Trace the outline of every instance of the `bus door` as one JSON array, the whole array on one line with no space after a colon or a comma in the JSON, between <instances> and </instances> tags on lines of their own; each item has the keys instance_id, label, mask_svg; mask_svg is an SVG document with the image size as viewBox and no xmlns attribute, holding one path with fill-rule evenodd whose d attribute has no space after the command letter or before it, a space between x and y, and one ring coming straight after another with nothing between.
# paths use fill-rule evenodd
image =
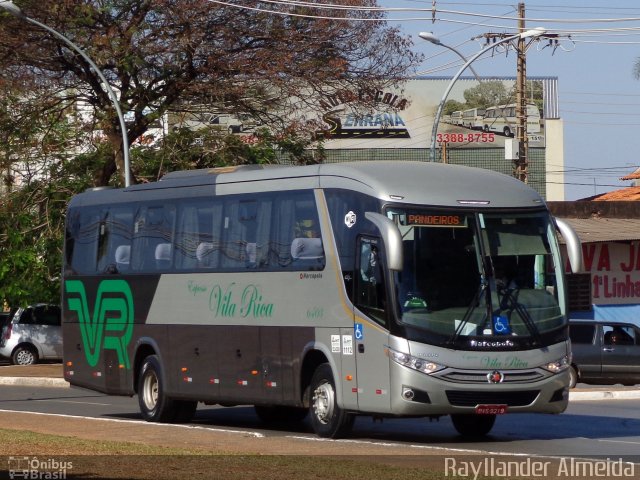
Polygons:
<instances>
[{"instance_id":1,"label":"bus door","mask_svg":"<svg viewBox=\"0 0 640 480\"><path fill-rule=\"evenodd\" d=\"M356 309L353 335L356 360L358 400L358 406L361 411L385 412L390 410L390 378L389 357L384 353L389 341L388 322L388 300L383 245L378 237L361 236L357 243L356 270L354 304Z\"/></svg>"}]
</instances>

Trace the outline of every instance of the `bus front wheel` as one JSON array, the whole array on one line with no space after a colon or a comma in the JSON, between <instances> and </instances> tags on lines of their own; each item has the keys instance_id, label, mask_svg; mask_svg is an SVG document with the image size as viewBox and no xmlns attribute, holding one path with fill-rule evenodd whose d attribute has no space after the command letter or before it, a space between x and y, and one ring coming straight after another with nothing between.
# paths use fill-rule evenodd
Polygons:
<instances>
[{"instance_id":1,"label":"bus front wheel","mask_svg":"<svg viewBox=\"0 0 640 480\"><path fill-rule=\"evenodd\" d=\"M492 415L462 414L452 414L451 418L454 426L460 435L470 438L476 438L483 437L490 432L495 422L496 416Z\"/></svg>"},{"instance_id":2,"label":"bus front wheel","mask_svg":"<svg viewBox=\"0 0 640 480\"><path fill-rule=\"evenodd\" d=\"M341 409L338 405L334 378L330 365L326 363L319 366L314 373L311 382L311 395L310 410L311 422L313 429L318 436L326 438L339 438L347 434L353 425L355 417Z\"/></svg>"},{"instance_id":3,"label":"bus front wheel","mask_svg":"<svg viewBox=\"0 0 640 480\"><path fill-rule=\"evenodd\" d=\"M157 422L166 423L170 422L183 423L189 422L195 413L197 402L193 401L184 401L171 399L165 394L161 367L159 359L156 355L150 355L143 362L138 381L138 397L140 410L144 419L151 422Z\"/></svg>"}]
</instances>

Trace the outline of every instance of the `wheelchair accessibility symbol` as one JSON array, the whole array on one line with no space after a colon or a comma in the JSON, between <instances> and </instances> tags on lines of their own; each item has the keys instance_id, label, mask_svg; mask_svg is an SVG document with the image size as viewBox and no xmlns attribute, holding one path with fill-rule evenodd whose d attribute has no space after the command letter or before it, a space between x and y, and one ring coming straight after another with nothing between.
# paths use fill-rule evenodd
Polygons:
<instances>
[{"instance_id":1,"label":"wheelchair accessibility symbol","mask_svg":"<svg viewBox=\"0 0 640 480\"><path fill-rule=\"evenodd\" d=\"M354 325L354 336L356 340L363 340L363 325L358 323L357 323L355 324Z\"/></svg>"},{"instance_id":2,"label":"wheelchair accessibility symbol","mask_svg":"<svg viewBox=\"0 0 640 480\"><path fill-rule=\"evenodd\" d=\"M493 318L493 329L496 334L502 335L506 335L511 334L511 329L508 317L504 316L496 315Z\"/></svg>"}]
</instances>

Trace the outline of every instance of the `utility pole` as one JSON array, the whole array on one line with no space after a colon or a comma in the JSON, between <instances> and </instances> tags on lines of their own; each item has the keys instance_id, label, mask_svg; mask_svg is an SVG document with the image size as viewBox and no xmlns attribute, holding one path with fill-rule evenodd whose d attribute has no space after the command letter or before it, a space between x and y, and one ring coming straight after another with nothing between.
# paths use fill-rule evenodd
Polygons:
<instances>
[{"instance_id":1,"label":"utility pole","mask_svg":"<svg viewBox=\"0 0 640 480\"><path fill-rule=\"evenodd\" d=\"M528 182L528 146L527 123L526 64L526 54L528 46L525 38L520 37L515 43L515 47L517 54L517 71L515 87L516 95L516 101L515 112L516 120L515 137L518 143L517 154L517 158L513 158L513 176L526 183ZM525 17L525 3L518 3L518 28L520 33L526 32ZM505 38L507 34L501 33L487 33L483 35L487 40L487 42L495 41L496 38Z\"/></svg>"},{"instance_id":2,"label":"utility pole","mask_svg":"<svg viewBox=\"0 0 640 480\"><path fill-rule=\"evenodd\" d=\"M528 146L527 123L526 71L526 46L524 38L519 38L517 44L517 65L516 88L516 117L517 121L516 130L516 136L518 143L518 157L515 161L514 170L514 176L525 183L528 183ZM518 28L521 33L525 31L525 3L518 3Z\"/></svg>"}]
</instances>

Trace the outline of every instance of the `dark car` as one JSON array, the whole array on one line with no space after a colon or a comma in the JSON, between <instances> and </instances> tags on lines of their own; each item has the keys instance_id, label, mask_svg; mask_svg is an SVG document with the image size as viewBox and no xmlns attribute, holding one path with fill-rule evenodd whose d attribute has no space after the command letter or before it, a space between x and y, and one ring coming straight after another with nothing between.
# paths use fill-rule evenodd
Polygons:
<instances>
[{"instance_id":1,"label":"dark car","mask_svg":"<svg viewBox=\"0 0 640 480\"><path fill-rule=\"evenodd\" d=\"M570 335L572 346L571 387L575 386L577 382L592 384L613 384L634 385L640 383L640 328L632 323L585 320L570 320Z\"/></svg>"}]
</instances>

